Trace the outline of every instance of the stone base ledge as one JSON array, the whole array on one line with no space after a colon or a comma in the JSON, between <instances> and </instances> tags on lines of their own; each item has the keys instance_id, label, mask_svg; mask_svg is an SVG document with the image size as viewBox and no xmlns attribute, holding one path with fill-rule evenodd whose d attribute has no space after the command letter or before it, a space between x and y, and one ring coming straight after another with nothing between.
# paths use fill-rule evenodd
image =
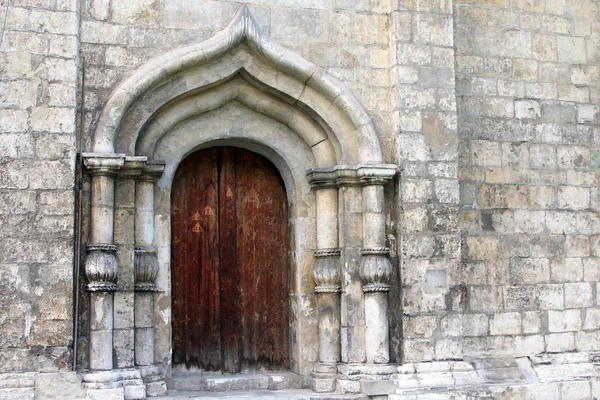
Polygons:
<instances>
[{"instance_id":1,"label":"stone base ledge","mask_svg":"<svg viewBox=\"0 0 600 400\"><path fill-rule=\"evenodd\" d=\"M542 398L549 400L553 398L551 393L548 397L542 395L545 390L561 392L562 388L574 387L585 392L600 391L600 360L597 353L561 353L527 357L493 356L467 357L462 361L412 363L400 365L395 379L396 387L395 393L388 398L392 400L419 399L423 396L437 393L443 398L442 394L464 395L476 399L473 393L480 392L498 399L497 393L517 393L517 398ZM585 399L593 397L588 396L580 397L568 397ZM541 397L531 397L534 393L539 393ZM524 397L519 397L521 392Z\"/></svg>"}]
</instances>

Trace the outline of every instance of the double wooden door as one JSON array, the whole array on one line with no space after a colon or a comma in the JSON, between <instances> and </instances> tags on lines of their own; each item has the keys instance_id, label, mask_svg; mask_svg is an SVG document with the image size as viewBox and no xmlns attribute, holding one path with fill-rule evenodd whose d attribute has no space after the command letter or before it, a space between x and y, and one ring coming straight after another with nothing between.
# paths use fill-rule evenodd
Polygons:
<instances>
[{"instance_id":1,"label":"double wooden door","mask_svg":"<svg viewBox=\"0 0 600 400\"><path fill-rule=\"evenodd\" d=\"M174 179L172 191L172 310L173 364L208 371L237 372L251 370L289 369L288 233L287 199L282 180L276 169L267 159L253 152L233 147L217 147L193 153L180 164Z\"/></svg>"}]
</instances>

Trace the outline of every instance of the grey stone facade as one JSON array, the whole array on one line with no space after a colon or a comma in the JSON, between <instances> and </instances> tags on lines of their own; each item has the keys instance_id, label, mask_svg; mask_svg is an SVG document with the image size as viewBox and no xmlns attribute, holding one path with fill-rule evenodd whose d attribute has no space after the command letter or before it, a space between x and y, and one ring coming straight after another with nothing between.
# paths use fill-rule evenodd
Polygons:
<instances>
[{"instance_id":1,"label":"grey stone facade","mask_svg":"<svg viewBox=\"0 0 600 400\"><path fill-rule=\"evenodd\" d=\"M600 153L600 4L595 0L264 0L245 2L222 0L5 0L0 6L0 22L7 16L0 52L0 398L143 398L164 393L165 385L176 385L171 364L170 227L170 187L179 162L193 150L219 145L243 146L270 159L280 171L289 195L291 238L291 371L299 376L298 384L320 392L357 393L398 400L439 398L580 399L600 397ZM79 159L84 167L81 186L77 172ZM79 219L81 223L81 247L77 247Z\"/></svg>"}]
</instances>

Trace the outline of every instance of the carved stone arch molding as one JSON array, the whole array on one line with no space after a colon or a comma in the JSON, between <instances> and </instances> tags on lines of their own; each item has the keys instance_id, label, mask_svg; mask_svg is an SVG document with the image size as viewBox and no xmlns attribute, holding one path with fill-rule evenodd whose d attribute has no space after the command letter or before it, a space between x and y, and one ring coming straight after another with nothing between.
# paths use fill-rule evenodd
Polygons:
<instances>
[{"instance_id":1,"label":"carved stone arch molding","mask_svg":"<svg viewBox=\"0 0 600 400\"><path fill-rule=\"evenodd\" d=\"M93 152L84 154L85 164L92 177L90 244L85 265L92 305L89 361L92 372L85 380L99 386L99 380L113 386L124 379L113 356L114 298L117 277L124 267L116 261L133 259L135 302L135 366L141 375L170 373L170 188L175 171L184 157L198 149L222 145L241 146L267 157L278 168L284 180L290 206L291 256L291 369L307 378L316 391L330 391L351 375L391 375L395 370L389 363L387 292L391 269L385 242L384 184L396 174L396 165L383 164L379 141L372 120L349 90L341 83L299 56L269 40L263 33L245 4L226 28L204 42L170 51L148 62L117 87L106 104L93 134ZM132 227L120 227L114 213L126 205L118 202L133 203L135 216ZM115 195L115 181L118 188L130 186L136 190ZM105 371L113 377L99 377L99 371ZM121 242L114 243L117 229ZM350 385L356 392L361 387Z\"/></svg>"}]
</instances>

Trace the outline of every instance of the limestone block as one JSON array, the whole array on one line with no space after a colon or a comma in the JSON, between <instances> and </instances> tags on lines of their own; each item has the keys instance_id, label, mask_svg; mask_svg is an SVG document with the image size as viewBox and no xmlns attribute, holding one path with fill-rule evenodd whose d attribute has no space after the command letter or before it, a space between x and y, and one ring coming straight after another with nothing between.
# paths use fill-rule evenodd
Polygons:
<instances>
[{"instance_id":1,"label":"limestone block","mask_svg":"<svg viewBox=\"0 0 600 400\"><path fill-rule=\"evenodd\" d=\"M429 340L421 339L416 340L403 340L403 348L404 360L408 362L414 362L429 361L434 358L434 347L433 343Z\"/></svg>"},{"instance_id":2,"label":"limestone block","mask_svg":"<svg viewBox=\"0 0 600 400\"><path fill-rule=\"evenodd\" d=\"M0 132L22 132L27 131L27 126L29 118L29 112L22 110L16 110L11 109L7 110L0 110Z\"/></svg>"},{"instance_id":3,"label":"limestone block","mask_svg":"<svg viewBox=\"0 0 600 400\"><path fill-rule=\"evenodd\" d=\"M32 109L31 116L31 126L33 130L38 131L62 132L69 133L74 132L75 114L73 109L65 108L58 108L38 107Z\"/></svg>"},{"instance_id":4,"label":"limestone block","mask_svg":"<svg viewBox=\"0 0 600 400\"><path fill-rule=\"evenodd\" d=\"M547 211L546 214L546 223L547 227L551 233L556 233L560 234L565 233L570 234L577 232L577 221L576 214L572 212L561 211Z\"/></svg>"},{"instance_id":5,"label":"limestone block","mask_svg":"<svg viewBox=\"0 0 600 400\"><path fill-rule=\"evenodd\" d=\"M576 187L572 186L560 186L557 191L558 205L559 209L568 209L579 210L588 209L590 202L590 192L589 188Z\"/></svg>"},{"instance_id":6,"label":"limestone block","mask_svg":"<svg viewBox=\"0 0 600 400\"><path fill-rule=\"evenodd\" d=\"M557 41L558 57L559 62L578 64L586 64L586 56L585 41L583 37L556 36Z\"/></svg>"},{"instance_id":7,"label":"limestone block","mask_svg":"<svg viewBox=\"0 0 600 400\"><path fill-rule=\"evenodd\" d=\"M537 295L539 303L540 310L555 309L564 309L564 289L563 285L555 284L547 284L543 285L537 285Z\"/></svg>"},{"instance_id":8,"label":"limestone block","mask_svg":"<svg viewBox=\"0 0 600 400\"><path fill-rule=\"evenodd\" d=\"M74 172L72 167L61 162L49 161L37 161L32 167L29 172L30 174L30 188L35 189L69 189L73 187L74 181L73 176Z\"/></svg>"},{"instance_id":9,"label":"limestone block","mask_svg":"<svg viewBox=\"0 0 600 400\"><path fill-rule=\"evenodd\" d=\"M86 399L86 392L82 385L81 378L74 372L60 372L58 373L42 373L37 375L36 378L35 393L36 399L51 400L81 400Z\"/></svg>"},{"instance_id":10,"label":"limestone block","mask_svg":"<svg viewBox=\"0 0 600 400\"><path fill-rule=\"evenodd\" d=\"M557 51L556 38L554 35L540 34L534 34L532 41L533 58L542 61L556 61L558 53Z\"/></svg>"},{"instance_id":11,"label":"limestone block","mask_svg":"<svg viewBox=\"0 0 600 400\"><path fill-rule=\"evenodd\" d=\"M156 24L158 21L158 13L159 15L158 4L153 0L141 0L143 1L129 2L116 2L111 4L112 16L112 20L123 25L145 25Z\"/></svg>"},{"instance_id":12,"label":"limestone block","mask_svg":"<svg viewBox=\"0 0 600 400\"><path fill-rule=\"evenodd\" d=\"M484 314L449 314L441 319L440 323L440 327L445 337L468 336L485 336L488 332L488 317Z\"/></svg>"},{"instance_id":13,"label":"limestone block","mask_svg":"<svg viewBox=\"0 0 600 400\"><path fill-rule=\"evenodd\" d=\"M433 185L431 181L426 179L403 179L401 184L402 186L402 198L403 202L416 203L425 203L432 197Z\"/></svg>"},{"instance_id":14,"label":"limestone block","mask_svg":"<svg viewBox=\"0 0 600 400\"><path fill-rule=\"evenodd\" d=\"M387 44L389 39L389 17L386 15L362 14L357 14L355 18L354 27L354 38L358 43L371 44Z\"/></svg>"},{"instance_id":15,"label":"limestone block","mask_svg":"<svg viewBox=\"0 0 600 400\"><path fill-rule=\"evenodd\" d=\"M578 283L565 283L565 308L580 308L589 307L593 305L594 301L592 291L592 283L587 283L582 282Z\"/></svg>"},{"instance_id":16,"label":"limestone block","mask_svg":"<svg viewBox=\"0 0 600 400\"><path fill-rule=\"evenodd\" d=\"M97 21L82 20L81 37L81 41L84 43L111 44L117 44L122 45L126 44L126 31L123 26ZM108 0L94 0L94 3L98 4L105 1L108 5Z\"/></svg>"},{"instance_id":17,"label":"limestone block","mask_svg":"<svg viewBox=\"0 0 600 400\"><path fill-rule=\"evenodd\" d=\"M509 313L497 313L491 316L490 321L490 335L506 335L517 334L521 333L521 314L517 312L511 312Z\"/></svg>"},{"instance_id":18,"label":"limestone block","mask_svg":"<svg viewBox=\"0 0 600 400\"><path fill-rule=\"evenodd\" d=\"M87 395L86 400L124 400L124 392L123 388L118 388L114 389L87 389Z\"/></svg>"},{"instance_id":19,"label":"limestone block","mask_svg":"<svg viewBox=\"0 0 600 400\"><path fill-rule=\"evenodd\" d=\"M569 382L559 383L559 388L561 396L561 400L572 400L590 398L591 394L591 383L588 381L575 381L573 382Z\"/></svg>"},{"instance_id":20,"label":"limestone block","mask_svg":"<svg viewBox=\"0 0 600 400\"><path fill-rule=\"evenodd\" d=\"M576 331L580 330L582 325L581 314L581 310L574 310L554 311L552 310L548 311L548 328L549 332L561 332Z\"/></svg>"},{"instance_id":21,"label":"limestone block","mask_svg":"<svg viewBox=\"0 0 600 400\"><path fill-rule=\"evenodd\" d=\"M165 382L159 381L161 382L150 382L146 384L146 395L149 397L153 397L162 396L166 395L167 391L167 387Z\"/></svg>"},{"instance_id":22,"label":"limestone block","mask_svg":"<svg viewBox=\"0 0 600 400\"><path fill-rule=\"evenodd\" d=\"M48 80L53 81L74 82L76 75L76 64L74 59L65 59L53 57L48 57L44 59L44 64L46 68ZM66 112L59 109L51 109L60 114L60 112ZM68 118L69 125L71 123Z\"/></svg>"},{"instance_id":23,"label":"limestone block","mask_svg":"<svg viewBox=\"0 0 600 400\"><path fill-rule=\"evenodd\" d=\"M432 54L431 47L424 44L403 43L398 43L396 52L397 56L397 61L399 65L407 66L410 65L427 65L431 64L432 60ZM412 83L411 81L406 83Z\"/></svg>"},{"instance_id":24,"label":"limestone block","mask_svg":"<svg viewBox=\"0 0 600 400\"><path fill-rule=\"evenodd\" d=\"M280 22L272 27L271 37L276 41L292 41L298 37L302 37L304 41L311 42L322 42L327 36L327 18L326 13L322 10L298 10L282 8L276 8L271 11L272 14L271 18Z\"/></svg>"},{"instance_id":25,"label":"limestone block","mask_svg":"<svg viewBox=\"0 0 600 400\"><path fill-rule=\"evenodd\" d=\"M36 137L35 152L38 159L55 160L70 160L75 150L74 136L73 136L72 132L69 134L41 134ZM67 116L71 119L71 114Z\"/></svg>"},{"instance_id":26,"label":"limestone block","mask_svg":"<svg viewBox=\"0 0 600 400\"><path fill-rule=\"evenodd\" d=\"M576 118L576 111L574 105L569 103L561 102L558 103L554 102L542 102L542 119L544 122L561 123L571 123L575 122ZM563 85L563 90L565 90Z\"/></svg>"},{"instance_id":27,"label":"limestone block","mask_svg":"<svg viewBox=\"0 0 600 400\"><path fill-rule=\"evenodd\" d=\"M519 119L535 119L541 117L541 107L539 102L531 100L516 100L515 103L515 117Z\"/></svg>"},{"instance_id":28,"label":"limestone block","mask_svg":"<svg viewBox=\"0 0 600 400\"><path fill-rule=\"evenodd\" d=\"M596 117L599 113L599 107L596 105L577 105L577 123L590 123L595 121Z\"/></svg>"},{"instance_id":29,"label":"limestone block","mask_svg":"<svg viewBox=\"0 0 600 400\"><path fill-rule=\"evenodd\" d=\"M22 214L34 212L36 208L36 192L32 191L11 191L7 192L0 192L0 214Z\"/></svg>"},{"instance_id":30,"label":"limestone block","mask_svg":"<svg viewBox=\"0 0 600 400\"><path fill-rule=\"evenodd\" d=\"M433 14L422 14L416 14L414 17L414 38L416 42L433 44L443 46L453 46L453 26L451 17Z\"/></svg>"}]
</instances>

